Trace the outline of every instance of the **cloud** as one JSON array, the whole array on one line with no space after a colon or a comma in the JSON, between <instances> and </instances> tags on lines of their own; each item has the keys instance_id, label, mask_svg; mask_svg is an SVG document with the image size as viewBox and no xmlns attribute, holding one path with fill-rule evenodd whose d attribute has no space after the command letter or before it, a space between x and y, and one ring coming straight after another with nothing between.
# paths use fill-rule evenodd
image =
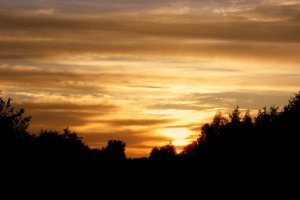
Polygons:
<instances>
[{"instance_id":1,"label":"cloud","mask_svg":"<svg viewBox=\"0 0 300 200\"><path fill-rule=\"evenodd\" d=\"M209 93L198 93L190 94L184 98L190 99L197 100L200 105L205 102L209 102L213 107L220 107L232 109L237 106L241 108L246 109L255 110L263 108L265 106L271 106L273 105L282 107L288 103L288 97L293 95L289 92L264 91L258 92L246 92L240 91L242 92L231 92ZM271 103L270 99L274 100Z\"/></svg>"},{"instance_id":2,"label":"cloud","mask_svg":"<svg viewBox=\"0 0 300 200\"><path fill-rule=\"evenodd\" d=\"M200 134L202 125L200 121L199 123L195 123L180 125L172 125L164 126L164 128L173 128L171 129L177 128L181 128L188 129L199 134ZM191 135L186 139L195 139L195 135Z\"/></svg>"},{"instance_id":3,"label":"cloud","mask_svg":"<svg viewBox=\"0 0 300 200\"><path fill-rule=\"evenodd\" d=\"M39 1L29 0L25 1L19 0L14 1L2 1L3 6L11 8L20 8L31 9L50 8L54 8L60 12L66 11L64 12L72 12L103 11L101 12L108 11L123 11L142 10L165 6L173 2L173 0L167 0L163 1L155 0L150 1L144 0L112 0L114 1L108 0L88 0L84 1L74 0L66 0L62 1L58 0L49 0ZM179 2L178 0L174 2Z\"/></svg>"},{"instance_id":4,"label":"cloud","mask_svg":"<svg viewBox=\"0 0 300 200\"><path fill-rule=\"evenodd\" d=\"M168 142L169 138L155 135L166 128L180 128L198 132L201 124L219 109L228 110L239 104L242 108L257 109L271 102L281 106L287 103L287 98L292 95L290 91L298 90L300 83L300 72L298 67L300 62L300 49L299 2L294 0L277 1L263 0L188 0L184 1L180 0L89 0L85 1L73 0L14 1L2 0L0 4L0 83L6 96L11 96L33 116L32 129L49 128L61 129L67 126L75 127L91 146L104 146L107 139L121 139L127 142L130 155L140 152L145 156L152 147L164 141Z\"/></svg>"},{"instance_id":5,"label":"cloud","mask_svg":"<svg viewBox=\"0 0 300 200\"><path fill-rule=\"evenodd\" d=\"M112 126L153 126L165 124L170 123L176 121L172 119L111 119L109 120L103 120L99 121L99 123L103 123L108 124Z\"/></svg>"},{"instance_id":6,"label":"cloud","mask_svg":"<svg viewBox=\"0 0 300 200\"><path fill-rule=\"evenodd\" d=\"M299 9L300 5L299 3L297 4L270 4L258 6L251 10L247 12L240 14L246 17L250 20L259 21L298 21L299 23L300 15L300 11Z\"/></svg>"},{"instance_id":7,"label":"cloud","mask_svg":"<svg viewBox=\"0 0 300 200\"><path fill-rule=\"evenodd\" d=\"M22 88L23 92L27 92L31 93L35 91L38 93L44 91L63 94L71 94L75 95L79 93L83 95L93 95L97 96L102 95L122 95L123 91L125 95L131 94L133 96L136 94L128 93L125 89L139 93L143 92L146 90L153 90L153 92L161 93L168 88L167 83L168 81L177 79L176 75L164 75L159 72L151 74L140 71L127 72L123 70L117 70L114 72L111 68L104 72L101 72L102 66L97 66L98 68L97 72L93 72L93 66L77 66L74 64L72 68L67 65L67 69L64 69L64 65L53 66L47 65L41 67L28 65L23 66L19 64L5 64L0 67L0 82L3 87L18 88ZM76 72L75 68L83 68L83 70ZM59 68L63 68L60 71ZM115 90L114 87L118 87ZM31 91L27 91L28 88Z\"/></svg>"},{"instance_id":8,"label":"cloud","mask_svg":"<svg viewBox=\"0 0 300 200\"><path fill-rule=\"evenodd\" d=\"M46 103L33 103L25 102L17 106L22 107L26 109L26 114L32 116L32 124L34 124L33 130L38 131L39 129L46 128L58 130L68 126L76 126L78 127L90 124L90 123L94 122L93 118L95 117L106 116L114 112L118 111L118 107L114 105L106 104L83 105L71 103L64 102Z\"/></svg>"},{"instance_id":9,"label":"cloud","mask_svg":"<svg viewBox=\"0 0 300 200\"><path fill-rule=\"evenodd\" d=\"M198 111L207 109L212 108L212 105L208 105L193 103L189 102L185 103L183 100L179 103L177 102L169 103L160 103L152 105L146 108L150 109L165 110L171 109L176 110L193 110ZM188 98L187 100L189 100Z\"/></svg>"},{"instance_id":10,"label":"cloud","mask_svg":"<svg viewBox=\"0 0 300 200\"><path fill-rule=\"evenodd\" d=\"M106 55L140 55L179 56L186 55L190 56L249 57L261 59L273 58L285 60L299 60L298 56L300 52L299 44L300 38L299 34L300 30L298 22L294 21L288 21L284 23L280 21L266 22L247 20L241 16L241 18L210 16L200 17L196 15L191 15L175 18L171 15L158 16L146 14L137 14L141 17L126 15L119 15L111 14L91 16L90 15L72 14L44 15L38 16L15 11L17 12L2 12L0 17L1 27L0 33L4 36L0 41L1 48L0 53L0 59L25 59L52 58L73 55L91 54ZM290 6L277 6L258 7L242 14L251 17L261 15L276 16L284 20L284 16L296 18L299 13L298 9ZM263 20L269 18L262 16Z\"/></svg>"},{"instance_id":11,"label":"cloud","mask_svg":"<svg viewBox=\"0 0 300 200\"><path fill-rule=\"evenodd\" d=\"M101 104L87 105L83 105L71 103L55 102L57 103L31 103L27 102L22 104L25 108L32 110L44 111L46 110L61 111L65 110L70 111L75 111L90 110L93 114L93 112L100 113L107 113L113 111L115 111L118 107L114 105L105 105Z\"/></svg>"},{"instance_id":12,"label":"cloud","mask_svg":"<svg viewBox=\"0 0 300 200\"><path fill-rule=\"evenodd\" d=\"M50 91L50 90L58 92L63 91L87 93L102 93L103 91L100 86L96 86L90 83L93 82L92 76L94 79L96 79L95 75L84 74L60 72L53 72L45 70L37 69L24 68L10 67L0 67L0 81L3 85L7 85L17 87L30 87L31 90L37 89L41 89ZM96 77L99 78L100 76Z\"/></svg>"},{"instance_id":13,"label":"cloud","mask_svg":"<svg viewBox=\"0 0 300 200\"><path fill-rule=\"evenodd\" d=\"M146 108L151 109L162 110L173 109L178 111L183 110L188 110L196 112L215 110L224 110L229 111L237 106L243 109L257 110L262 108L265 106L270 106L274 105L277 106L282 107L288 103L288 97L294 95L290 92L272 91L234 91L222 92L224 91L216 93L192 93L180 96L175 99L177 100L165 100L165 104L164 102L152 105L151 104ZM187 125L179 125L179 127L187 128L188 126L193 131L199 128L199 124L195 127L194 123ZM170 125L170 128L176 127L176 125ZM274 101L270 101L271 98Z\"/></svg>"}]
</instances>

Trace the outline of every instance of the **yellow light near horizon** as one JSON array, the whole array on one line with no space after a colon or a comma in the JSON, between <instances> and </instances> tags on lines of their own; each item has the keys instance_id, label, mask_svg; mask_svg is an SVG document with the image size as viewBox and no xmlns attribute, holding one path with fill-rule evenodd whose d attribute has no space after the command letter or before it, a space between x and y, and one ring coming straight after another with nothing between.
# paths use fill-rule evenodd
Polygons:
<instances>
[{"instance_id":1,"label":"yellow light near horizon","mask_svg":"<svg viewBox=\"0 0 300 200\"><path fill-rule=\"evenodd\" d=\"M169 137L173 145L174 144L176 146L184 146L190 143L190 141L189 137L194 134L193 132L185 128L166 128L168 129L163 129L162 134L165 136Z\"/></svg>"}]
</instances>

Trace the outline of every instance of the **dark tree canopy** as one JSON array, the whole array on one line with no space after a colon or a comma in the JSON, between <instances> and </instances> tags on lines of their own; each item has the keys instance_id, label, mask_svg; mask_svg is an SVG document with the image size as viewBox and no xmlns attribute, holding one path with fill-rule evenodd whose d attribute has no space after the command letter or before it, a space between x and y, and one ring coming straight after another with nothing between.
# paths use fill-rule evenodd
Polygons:
<instances>
[{"instance_id":1,"label":"dark tree canopy","mask_svg":"<svg viewBox=\"0 0 300 200\"><path fill-rule=\"evenodd\" d=\"M126 145L123 141L117 140L109 140L106 147L102 149L105 155L106 159L114 161L122 161L126 160L125 149Z\"/></svg>"},{"instance_id":2,"label":"dark tree canopy","mask_svg":"<svg viewBox=\"0 0 300 200\"><path fill-rule=\"evenodd\" d=\"M237 106L227 118L220 113L216 114L212 122L203 125L201 134L197 140L191 144L185 147L181 154L184 158L188 158L194 160L202 159L202 161L208 161L217 160L220 162L250 162L254 163L258 162L265 163L272 163L285 160L289 157L296 157L300 155L298 154L299 140L300 106L300 93L291 98L288 105L284 107L281 112L277 106L266 107L258 111L257 117L251 117L250 111L246 111L243 116L239 108Z\"/></svg>"},{"instance_id":3,"label":"dark tree canopy","mask_svg":"<svg viewBox=\"0 0 300 200\"><path fill-rule=\"evenodd\" d=\"M31 117L29 116L25 116L25 110L22 108L16 110L11 103L12 99L4 100L1 96L0 101L0 148L0 152L3 158L13 160L33 161L54 162L64 163L69 162L104 160L107 161L122 161L126 160L125 149L125 143L117 140L109 140L106 148L100 149L90 149L75 132L72 131L67 128L63 130L63 134L57 131L46 130L42 130L37 134L30 134L27 130Z\"/></svg>"},{"instance_id":4,"label":"dark tree canopy","mask_svg":"<svg viewBox=\"0 0 300 200\"><path fill-rule=\"evenodd\" d=\"M176 151L175 147L171 144L167 144L167 145L160 147L154 147L151 151L150 156L150 160L155 160L160 161L167 160L174 160L176 157Z\"/></svg>"},{"instance_id":5,"label":"dark tree canopy","mask_svg":"<svg viewBox=\"0 0 300 200\"><path fill-rule=\"evenodd\" d=\"M0 98L0 153L3 158L8 159L12 159L15 157L19 159L23 157L27 154L31 153L34 147L35 143L34 136L29 134L27 131L30 122L31 116L25 116L25 110L22 108L16 110L11 103L12 99L4 100L1 96Z\"/></svg>"},{"instance_id":6,"label":"dark tree canopy","mask_svg":"<svg viewBox=\"0 0 300 200\"><path fill-rule=\"evenodd\" d=\"M20 133L26 134L27 132L27 128L28 128L31 117L29 116L24 116L25 110L22 108L16 110L11 103L12 99L10 97L8 100L4 100L1 96L0 98L0 131L3 133L12 133L10 132L18 133L22 134Z\"/></svg>"},{"instance_id":7,"label":"dark tree canopy","mask_svg":"<svg viewBox=\"0 0 300 200\"><path fill-rule=\"evenodd\" d=\"M186 146L180 154L177 154L175 147L171 144L160 147L155 147L151 150L149 158L141 159L143 163L147 161L182 161L186 160L204 163L218 162L218 164L239 163L258 163L263 164L270 163L275 164L279 162L284 163L293 163L299 155L299 136L300 131L299 127L300 119L300 92L289 100L288 104L281 111L277 106L265 107L258 111L257 116L252 117L249 110L242 113L238 106L227 117L221 113L216 114L211 123L207 123L202 126L200 135L197 140ZM60 163L65 162L85 162L98 163L123 162L127 160L132 161L126 158L125 149L126 145L123 141L117 140L109 140L106 147L99 149L90 149L77 134L67 128L62 133L55 131L41 130L38 135L27 132L31 117L26 116L23 108L15 109L11 103L11 99L5 100L0 97L0 152L3 159L10 159L24 161L41 161L56 162Z\"/></svg>"}]
</instances>

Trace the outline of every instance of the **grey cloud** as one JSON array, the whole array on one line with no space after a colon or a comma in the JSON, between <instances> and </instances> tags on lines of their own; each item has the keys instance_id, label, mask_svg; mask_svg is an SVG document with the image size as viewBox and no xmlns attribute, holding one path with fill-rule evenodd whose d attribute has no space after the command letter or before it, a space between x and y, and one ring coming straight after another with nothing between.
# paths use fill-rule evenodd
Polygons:
<instances>
[{"instance_id":1,"label":"grey cloud","mask_svg":"<svg viewBox=\"0 0 300 200\"><path fill-rule=\"evenodd\" d=\"M198 20L196 16L190 16L190 20L174 22L171 16L165 20L156 21L154 20L142 20L127 16L119 17L114 16L106 17L89 17L88 15L80 16L66 16L62 15L48 16L25 16L21 13L9 13L5 12L1 14L2 33L10 34L17 37L26 36L26 33L33 37L42 37L54 40L53 41L43 42L21 42L21 43L10 41L6 43L2 40L1 45L14 47L16 48L21 46L28 47L32 46L33 50L38 49L42 50L61 49L70 50L72 46L74 53L81 50L86 51L90 48L92 51L101 50L100 46L104 45L104 48L110 49L117 45L116 47L123 49L126 40L132 41L143 40L148 36L175 38L203 39L208 38L214 39L267 41L300 42L299 36L295 33L299 32L299 27L297 23L283 23L277 22L270 23L239 21L233 21L211 22L209 18L204 22ZM107 46L107 38L110 45ZM79 45L84 45L81 49Z\"/></svg>"},{"instance_id":2,"label":"grey cloud","mask_svg":"<svg viewBox=\"0 0 300 200\"><path fill-rule=\"evenodd\" d=\"M136 11L153 9L165 7L190 6L189 7L194 9L201 10L201 8L207 9L216 8L222 8L238 6L249 6L257 4L263 4L267 0L245 0L241 1L229 0L187 0L183 1L179 0L163 0L165 1L157 0L98 0L87 0L83 1L75 0L66 0L62 1L58 0L46 0L42 1L26 0L27 1L17 0L12 1L6 0L2 0L0 3L3 7L16 8L36 9L43 8L54 8L60 11L75 11L80 12L87 11Z\"/></svg>"},{"instance_id":3,"label":"grey cloud","mask_svg":"<svg viewBox=\"0 0 300 200\"><path fill-rule=\"evenodd\" d=\"M76 13L105 13L110 12L129 13L127 12L140 13L161 9L166 9L170 11L170 9L179 10L182 8L187 7L190 14L200 13L203 14L212 14L217 9L227 10L237 9L243 12L260 7L267 7L267 14L274 7L285 7L282 1L254 0L209 0L211 1L203 0L187 0L183 1L179 0L163 0L165 1L155 0L150 1L148 0L88 0L84 1L74 0L66 0L62 1L58 0L47 0L41 1L27 0L28 1L17 0L11 1L5 0L0 1L0 6L6 9L21 9L31 11L39 11L47 9L53 9L57 13L69 13L67 14ZM235 11L234 14L238 14ZM298 4L293 4L294 6Z\"/></svg>"},{"instance_id":4,"label":"grey cloud","mask_svg":"<svg viewBox=\"0 0 300 200\"><path fill-rule=\"evenodd\" d=\"M146 10L168 5L175 2L179 2L181 1L167 0L163 1L157 0L147 1L149 0L87 0L83 1L75 0L63 0L65 1L55 0L36 1L30 0L24 1L20 0L10 1L4 1L0 2L4 8L21 8L30 10L31 9L50 9L48 8L54 9L58 12L78 12L82 13L87 12L108 12L125 11L129 11Z\"/></svg>"},{"instance_id":5,"label":"grey cloud","mask_svg":"<svg viewBox=\"0 0 300 200\"><path fill-rule=\"evenodd\" d=\"M295 20L299 22L300 16L300 6L292 5L280 5L266 4L268 5L263 5L255 7L255 8L250 11L241 14L247 16L254 18L256 17L259 20L263 20L261 21L268 20L272 20L289 21L293 21Z\"/></svg>"},{"instance_id":6,"label":"grey cloud","mask_svg":"<svg viewBox=\"0 0 300 200\"><path fill-rule=\"evenodd\" d=\"M232 109L238 105L240 108L254 110L260 109L265 106L270 106L274 105L282 107L288 103L288 98L293 95L289 92L278 92L266 91L257 93L251 92L228 92L203 94L197 93L189 95L185 98L190 99L198 100L199 104L209 102L213 105L223 106L227 108L232 108ZM272 102L269 101L272 99Z\"/></svg>"},{"instance_id":7,"label":"grey cloud","mask_svg":"<svg viewBox=\"0 0 300 200\"><path fill-rule=\"evenodd\" d=\"M299 60L300 47L296 44L300 42L300 26L295 22L268 22L234 21L210 22L209 19L205 22L197 21L197 16L191 17L193 20L174 22L171 17L165 20L158 21L146 19L137 20L132 17L125 16L120 19L114 17L110 18L79 16L44 16L38 17L33 15L25 16L21 14L9 13L3 13L0 19L1 25L1 33L12 38L9 40L2 39L0 42L1 47L0 54L0 59L33 59L47 57L53 59L58 55L98 54L111 55L121 54L124 55L164 55L225 56L283 59L281 60ZM212 43L206 42L186 43L187 40L205 40L210 39L220 41ZM37 41L29 38L40 38L45 40ZM30 39L21 39L25 37Z\"/></svg>"},{"instance_id":8,"label":"grey cloud","mask_svg":"<svg viewBox=\"0 0 300 200\"><path fill-rule=\"evenodd\" d=\"M216 108L225 109L223 108L234 109L237 105L244 109L256 110L261 108L265 106L272 106L273 104L277 106L282 107L288 103L289 97L293 95L291 92L279 91L262 91L258 92L250 91L242 91L238 92L228 91L229 92L211 93L193 93L189 94L173 99L173 103L167 103L163 102L150 105L146 108L151 109L163 109L190 110L199 111L208 110ZM295 80L299 76L293 75L287 75L287 79ZM294 82L294 84L300 84L295 82ZM266 80L266 77L262 78ZM279 80L275 80L275 82ZM260 78L256 79L259 80Z\"/></svg>"}]
</instances>

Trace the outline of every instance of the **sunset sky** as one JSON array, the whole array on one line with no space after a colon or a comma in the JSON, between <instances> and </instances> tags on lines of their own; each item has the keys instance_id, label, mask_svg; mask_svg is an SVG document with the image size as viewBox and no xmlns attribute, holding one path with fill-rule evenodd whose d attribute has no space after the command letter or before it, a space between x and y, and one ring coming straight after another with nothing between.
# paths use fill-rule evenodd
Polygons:
<instances>
[{"instance_id":1,"label":"sunset sky","mask_svg":"<svg viewBox=\"0 0 300 200\"><path fill-rule=\"evenodd\" d=\"M255 114L260 107L272 105L283 106L293 94L300 90L300 0L84 0L0 0L0 89L5 97L12 97L15 103L25 108L27 114L33 116L30 130L36 133L41 129L61 130L67 126L83 137L85 142L92 147L104 147L108 139L120 139L127 143L126 154L130 157L148 156L151 148L172 142L179 150L199 136L201 124L210 121L216 112L221 111L228 114L238 104L242 110L249 109Z\"/></svg>"}]
</instances>

